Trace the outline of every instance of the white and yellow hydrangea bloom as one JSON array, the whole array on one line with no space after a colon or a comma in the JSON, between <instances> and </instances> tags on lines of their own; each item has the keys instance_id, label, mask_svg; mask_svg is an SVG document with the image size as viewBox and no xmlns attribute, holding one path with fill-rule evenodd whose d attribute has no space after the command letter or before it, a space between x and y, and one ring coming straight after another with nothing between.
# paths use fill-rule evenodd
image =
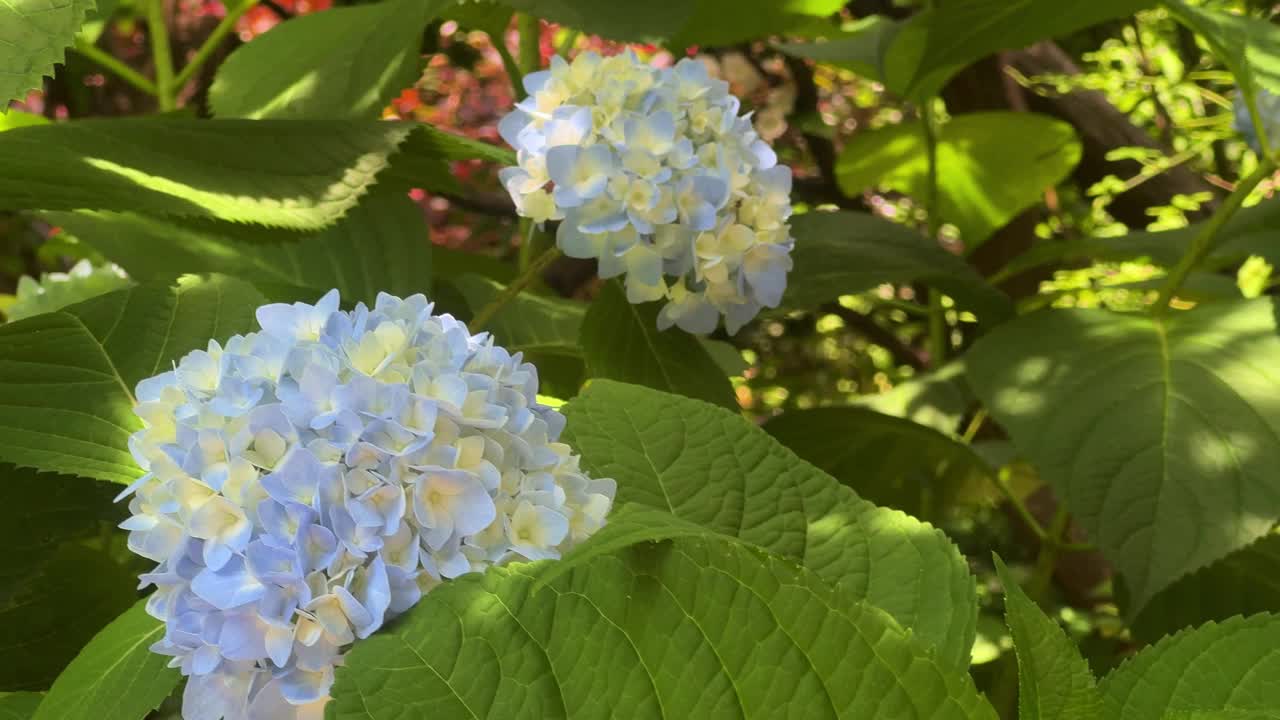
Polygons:
<instances>
[{"instance_id":1,"label":"white and yellow hydrangea bloom","mask_svg":"<svg viewBox=\"0 0 1280 720\"><path fill-rule=\"evenodd\" d=\"M517 166L503 169L500 176L520 215L539 223L560 219L556 242L568 256L599 259L600 277L624 276L629 302L667 301L657 321L663 330L674 324L691 333L711 333L723 318L729 332L735 332L765 307L779 306L791 265L789 232L791 173L754 131L749 115L739 116L740 104L724 82L710 78L703 63L688 58L665 70L648 66L631 52L609 57L586 52L570 62L554 56L550 69L528 75L523 79L530 96L500 122L499 132L517 151Z\"/></svg>"},{"instance_id":2,"label":"white and yellow hydrangea bloom","mask_svg":"<svg viewBox=\"0 0 1280 720\"><path fill-rule=\"evenodd\" d=\"M344 651L447 579L506 562L553 559L600 528L613 502L615 484L587 477L568 447L556 441L565 424L562 415L537 402L537 369L447 315L435 315L425 297L379 296L374 307L342 312L336 290L315 304L267 305L256 312L262 330L187 354L172 370L139 383L137 412L145 427L131 438L130 448L145 474L120 495L129 498L129 548L159 564L141 583L158 587L147 603L148 612L165 623L165 637L152 647L188 676L182 714L190 720L319 720Z\"/></svg>"}]
</instances>

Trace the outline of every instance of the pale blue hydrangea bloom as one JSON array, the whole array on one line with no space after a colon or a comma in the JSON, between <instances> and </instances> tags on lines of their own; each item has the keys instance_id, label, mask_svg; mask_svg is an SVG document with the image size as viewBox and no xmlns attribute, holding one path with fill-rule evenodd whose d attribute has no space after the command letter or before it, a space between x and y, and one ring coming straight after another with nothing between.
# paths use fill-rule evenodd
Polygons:
<instances>
[{"instance_id":1,"label":"pale blue hydrangea bloom","mask_svg":"<svg viewBox=\"0 0 1280 720\"><path fill-rule=\"evenodd\" d=\"M793 241L789 232L791 172L753 130L750 116L739 116L740 102L728 92L728 83L710 78L703 63L687 58L668 69L651 68L631 52L607 58L587 52L569 62L554 56L549 70L529 74L524 80L529 96L498 125L502 137L517 150L517 166L503 169L499 176L521 215L540 223L558 219L557 245L571 257L598 259L601 277L623 276L629 302L666 301L657 321L663 330L674 324L692 333L711 333L723 318L732 334L765 307L778 307L785 287Z\"/></svg>"},{"instance_id":2,"label":"pale blue hydrangea bloom","mask_svg":"<svg viewBox=\"0 0 1280 720\"><path fill-rule=\"evenodd\" d=\"M1280 96L1263 88L1257 94L1256 99L1257 107L1269 141L1274 148L1276 142L1280 140ZM1259 140L1247 104L1238 96L1233 106L1234 128L1255 152L1260 152Z\"/></svg>"},{"instance_id":3,"label":"pale blue hydrangea bloom","mask_svg":"<svg viewBox=\"0 0 1280 720\"><path fill-rule=\"evenodd\" d=\"M322 717L336 666L350 643L368 636L444 580L506 562L555 558L602 527L614 499L614 482L588 478L567 445L556 442L565 420L555 411L536 402L537 370L448 315L434 315L426 298L379 295L375 306L342 313L336 289L315 304L267 305L256 311L262 331L213 343L182 358L173 370L138 383L136 411L146 427L132 436L129 447L146 473L120 495L130 497L129 548L159 564L140 581L157 588L146 604L149 613L165 622L166 636L152 647L188 677L182 709L186 720L287 720Z\"/></svg>"}]
</instances>

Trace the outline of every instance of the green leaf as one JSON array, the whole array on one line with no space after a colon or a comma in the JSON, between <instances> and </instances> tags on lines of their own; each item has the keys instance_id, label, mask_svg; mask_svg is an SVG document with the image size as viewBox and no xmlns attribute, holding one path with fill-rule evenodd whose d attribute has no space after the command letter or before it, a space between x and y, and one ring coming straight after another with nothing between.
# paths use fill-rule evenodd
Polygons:
<instances>
[{"instance_id":1,"label":"green leaf","mask_svg":"<svg viewBox=\"0 0 1280 720\"><path fill-rule=\"evenodd\" d=\"M792 218L792 234L797 239L793 255L794 267L789 279L783 305L798 309L811 308L845 295L861 292L885 283L926 283L952 296L960 307L970 310L985 322L998 322L1013 314L1013 304L1005 294L990 285L967 263L914 230L870 214L857 212L810 212Z\"/></svg>"},{"instance_id":2,"label":"green leaf","mask_svg":"<svg viewBox=\"0 0 1280 720\"><path fill-rule=\"evenodd\" d=\"M45 217L126 270L130 276L142 282L185 273L221 273L253 283L281 283L315 289L313 300L332 288L338 288L345 300L373 303L381 291L403 296L430 290L432 250L422 210L402 193L375 190L331 228L295 241L270 244L239 239L238 228L224 223L217 226L185 225L142 215L83 211L46 213Z\"/></svg>"},{"instance_id":3,"label":"green leaf","mask_svg":"<svg viewBox=\"0 0 1280 720\"><path fill-rule=\"evenodd\" d=\"M340 720L416 717L623 718L781 717L802 707L829 717L897 717L996 718L962 669L944 667L884 612L834 590L796 565L723 538L638 545L592 559L542 586L539 575L556 567L554 562L517 565L455 580L432 591L398 624L355 645L338 674L331 717Z\"/></svg>"},{"instance_id":4,"label":"green leaf","mask_svg":"<svg viewBox=\"0 0 1280 720\"><path fill-rule=\"evenodd\" d=\"M798 457L739 415L706 403L617 382L596 380L562 409L568 419L566 440L582 454L582 465L597 477L614 477L618 483L618 502L648 506L793 559L851 595L888 611L897 621L935 648L947 667L967 668L977 615L973 579L963 558L940 531L894 510L878 508Z\"/></svg>"},{"instance_id":5,"label":"green leaf","mask_svg":"<svg viewBox=\"0 0 1280 720\"><path fill-rule=\"evenodd\" d=\"M958 503L979 499L989 484L991 472L986 463L968 447L924 425L859 407L829 407L785 412L770 419L764 427L772 436L799 456L832 476L868 500L878 505L896 508L915 516L932 517L934 508L948 508Z\"/></svg>"},{"instance_id":6,"label":"green leaf","mask_svg":"<svg viewBox=\"0 0 1280 720\"><path fill-rule=\"evenodd\" d=\"M492 333L498 343L510 351L532 352L582 357L577 341L587 310L586 304L571 300L523 292L513 298L493 316L485 329ZM500 282L479 275L469 274L447 280L462 293L473 312L477 312L491 302L506 289Z\"/></svg>"},{"instance_id":7,"label":"green leaf","mask_svg":"<svg viewBox=\"0 0 1280 720\"><path fill-rule=\"evenodd\" d=\"M1220 623L1212 623L1168 637L1139 653L1104 678L1099 686L1104 698L1104 711L1101 716L1118 720L1162 720L1178 713L1201 720L1233 718L1253 720L1275 716L1280 704L1280 687L1275 679L1280 676L1280 615L1261 614L1246 618L1235 617ZM1222 715L1213 711L1230 711Z\"/></svg>"},{"instance_id":8,"label":"green leaf","mask_svg":"<svg viewBox=\"0 0 1280 720\"><path fill-rule=\"evenodd\" d=\"M66 50L72 43L79 28L94 5L93 0L11 0L0 5L0 114L7 109L10 101L23 98L29 90L40 89L42 78L53 74L55 65L63 62Z\"/></svg>"},{"instance_id":9,"label":"green leaf","mask_svg":"<svg viewBox=\"0 0 1280 720\"><path fill-rule=\"evenodd\" d=\"M708 401L734 409L738 407L733 389L727 377L695 337L677 328L659 331L657 327L658 303L630 304L620 284L616 281L605 283L588 310L581 329L581 343L589 377L611 379L650 387Z\"/></svg>"},{"instance_id":10,"label":"green leaf","mask_svg":"<svg viewBox=\"0 0 1280 720\"><path fill-rule=\"evenodd\" d=\"M593 0L504 0L504 4L552 22L616 40L635 41L657 41L677 49L692 45L727 45L785 31L840 11L844 0L651 0L647 2L617 2L602 4Z\"/></svg>"},{"instance_id":11,"label":"green leaf","mask_svg":"<svg viewBox=\"0 0 1280 720\"><path fill-rule=\"evenodd\" d=\"M113 504L119 485L47 475L6 466L0 479L0 546L7 549L0 563L0 646L7 656L23 661L0 664L0 688L7 690L45 690L92 636L137 600L137 574L116 524L128 516L125 506Z\"/></svg>"},{"instance_id":12,"label":"green leaf","mask_svg":"<svg viewBox=\"0 0 1280 720\"><path fill-rule=\"evenodd\" d=\"M937 94L954 74L976 60L1002 49L1019 48L1045 38L1065 36L1097 23L1130 15L1143 8L1155 4L1154 0L1118 0L1114 2L1098 2L1094 0L1060 0L1056 2L1041 2L1037 0L960 0L941 3L936 7L918 12L905 22L891 44L884 60L886 84L891 91L918 102Z\"/></svg>"},{"instance_id":13,"label":"green leaf","mask_svg":"<svg viewBox=\"0 0 1280 720\"><path fill-rule=\"evenodd\" d=\"M938 128L937 165L940 220L955 225L967 250L972 251L1023 210L1039 202L1045 190L1066 178L1080 159L1081 147L1072 126L1047 116L1022 112L985 112L959 115ZM837 161L837 179L844 193L854 195L868 188L881 187L899 191L921 201L927 199L928 168L927 153L919 124L906 123L858 133L847 142Z\"/></svg>"},{"instance_id":14,"label":"green leaf","mask_svg":"<svg viewBox=\"0 0 1280 720\"><path fill-rule=\"evenodd\" d=\"M128 484L141 473L127 448L128 436L142 425L133 412L133 387L141 380L169 369L172 363L191 350L205 347L210 338L223 340L231 334L247 331L254 325L254 311L264 297L243 281L220 277L204 279L188 275L171 287L169 283L152 283L110 293L55 312L0 326L0 461L33 468Z\"/></svg>"},{"instance_id":15,"label":"green leaf","mask_svg":"<svg viewBox=\"0 0 1280 720\"><path fill-rule=\"evenodd\" d=\"M1091 670L1075 645L1058 624L1044 614L1018 585L1000 558L995 556L996 569L1005 591L1006 621L1012 634L1019 667L1019 720L1095 720L1101 716L1101 700Z\"/></svg>"},{"instance_id":16,"label":"green leaf","mask_svg":"<svg viewBox=\"0 0 1280 720\"><path fill-rule=\"evenodd\" d=\"M409 123L334 121L273 121L130 118L106 120L85 120L20 128L0 133L0 157L5 157L6 171L0 178L0 210L107 210L196 217L237 222L249 222L300 230L316 230L331 224L357 203L414 126Z\"/></svg>"},{"instance_id":17,"label":"green leaf","mask_svg":"<svg viewBox=\"0 0 1280 720\"><path fill-rule=\"evenodd\" d=\"M858 406L868 408L877 412L907 419L924 426L930 427L952 437L958 432L960 422L971 407L976 404L976 398L965 379L963 359L950 361L940 368L899 383L886 392L875 395L859 395L855 401Z\"/></svg>"},{"instance_id":18,"label":"green leaf","mask_svg":"<svg viewBox=\"0 0 1280 720\"><path fill-rule=\"evenodd\" d=\"M1236 615L1248 615L1268 611L1280 612L1280 534L1272 533L1264 538L1217 561L1179 580L1153 598L1134 619L1130 629L1135 637L1146 642L1154 642L1165 635L1212 620L1221 621Z\"/></svg>"},{"instance_id":19,"label":"green leaf","mask_svg":"<svg viewBox=\"0 0 1280 720\"><path fill-rule=\"evenodd\" d=\"M220 67L208 94L213 114L223 117L264 118L377 118L387 103L403 89L414 84L420 74L419 50L425 25L445 1L385 0L376 3L331 9L290 19L232 53Z\"/></svg>"},{"instance_id":20,"label":"green leaf","mask_svg":"<svg viewBox=\"0 0 1280 720\"><path fill-rule=\"evenodd\" d=\"M178 669L166 668L169 658L149 651L150 646L164 636L164 624L147 615L144 600L140 600L94 637L56 680L32 720L140 720L163 701L178 683L180 676Z\"/></svg>"},{"instance_id":21,"label":"green leaf","mask_svg":"<svg viewBox=\"0 0 1280 720\"><path fill-rule=\"evenodd\" d=\"M1163 4L1175 18L1202 37L1216 55L1231 72L1241 92L1251 97L1264 88L1273 92L1280 92L1280 29L1269 21L1207 8L1192 6L1178 0L1164 0Z\"/></svg>"},{"instance_id":22,"label":"green leaf","mask_svg":"<svg viewBox=\"0 0 1280 720\"><path fill-rule=\"evenodd\" d=\"M1122 572L1132 595L1131 613L1140 609L1153 595L1187 573L1204 566L1266 534L1280 513L1280 481L1274 471L1280 459L1280 379L1272 371L1280 355L1274 310L1270 302L1258 300L1210 304L1160 319L1095 310L1050 310L1022 317L981 338L967 355L968 377L973 387L1024 454L1063 497L1092 540Z\"/></svg>"},{"instance_id":23,"label":"green leaf","mask_svg":"<svg viewBox=\"0 0 1280 720\"><path fill-rule=\"evenodd\" d=\"M787 54L846 69L870 80L881 81L883 77L882 62L885 52L901 23L881 15L872 15L856 22L850 28L823 41L779 43L777 48Z\"/></svg>"},{"instance_id":24,"label":"green leaf","mask_svg":"<svg viewBox=\"0 0 1280 720\"><path fill-rule=\"evenodd\" d=\"M0 694L0 720L31 720L35 713L38 706L45 694L36 692L8 692Z\"/></svg>"}]
</instances>

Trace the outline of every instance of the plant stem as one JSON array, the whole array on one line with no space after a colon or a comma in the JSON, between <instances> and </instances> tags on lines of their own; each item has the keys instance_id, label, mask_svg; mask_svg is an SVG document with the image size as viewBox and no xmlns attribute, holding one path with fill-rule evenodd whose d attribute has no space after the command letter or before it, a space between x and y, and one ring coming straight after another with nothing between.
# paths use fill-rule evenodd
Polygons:
<instances>
[{"instance_id":1,"label":"plant stem","mask_svg":"<svg viewBox=\"0 0 1280 720\"><path fill-rule=\"evenodd\" d=\"M1026 588L1028 596L1043 607L1047 599L1046 595L1050 586L1055 565L1061 549L1061 537L1067 526L1069 516L1066 504L1060 502L1047 532L1046 541L1042 543L1036 559L1035 570Z\"/></svg>"},{"instance_id":2,"label":"plant stem","mask_svg":"<svg viewBox=\"0 0 1280 720\"><path fill-rule=\"evenodd\" d=\"M1258 140L1260 154L1267 159L1274 158L1264 121L1258 108L1256 98L1256 92L1244 92L1243 94L1252 124Z\"/></svg>"},{"instance_id":3,"label":"plant stem","mask_svg":"<svg viewBox=\"0 0 1280 720\"><path fill-rule=\"evenodd\" d=\"M933 121L932 100L926 100L921 107L921 124L926 148L928 173L927 178L926 204L928 233L931 241L937 242L941 221L939 209L939 197L937 155L937 141ZM941 294L931 288L929 295L928 333L930 360L935 368L945 362L949 347L949 334L946 322L946 317Z\"/></svg>"},{"instance_id":4,"label":"plant stem","mask_svg":"<svg viewBox=\"0 0 1280 720\"><path fill-rule=\"evenodd\" d=\"M174 85L174 74L171 49L165 15L164 0L148 0L148 33L150 37L153 59L155 66L157 96L160 110L166 112L176 108L176 93Z\"/></svg>"},{"instance_id":5,"label":"plant stem","mask_svg":"<svg viewBox=\"0 0 1280 720\"><path fill-rule=\"evenodd\" d=\"M562 42L557 49L557 54L566 58L573 49L577 41L581 35L581 31L576 29L570 29Z\"/></svg>"},{"instance_id":6,"label":"plant stem","mask_svg":"<svg viewBox=\"0 0 1280 720\"><path fill-rule=\"evenodd\" d=\"M511 83L514 96L518 102L526 98L527 94L523 86L523 74L518 64L506 46L505 35L490 38L502 60L506 72Z\"/></svg>"},{"instance_id":7,"label":"plant stem","mask_svg":"<svg viewBox=\"0 0 1280 720\"><path fill-rule=\"evenodd\" d=\"M538 70L541 66L540 39L540 24L537 17L526 13L519 13L517 21L517 25L519 33L519 65L522 73L528 74Z\"/></svg>"},{"instance_id":8,"label":"plant stem","mask_svg":"<svg viewBox=\"0 0 1280 720\"><path fill-rule=\"evenodd\" d=\"M185 86L195 75L203 64L210 58L224 38L233 31L236 23L243 15L258 4L258 0L244 0L234 9L229 11L205 40L196 53L176 77L173 84L175 91Z\"/></svg>"},{"instance_id":9,"label":"plant stem","mask_svg":"<svg viewBox=\"0 0 1280 720\"><path fill-rule=\"evenodd\" d=\"M153 96L157 95L157 88L153 82L110 54L86 42L77 41L75 47L76 51L85 57L139 90Z\"/></svg>"},{"instance_id":10,"label":"plant stem","mask_svg":"<svg viewBox=\"0 0 1280 720\"><path fill-rule=\"evenodd\" d=\"M1209 219L1202 226L1192 239L1188 250L1169 274L1152 309L1154 315L1160 318L1168 309L1169 303L1191 272L1203 261L1215 244L1221 230L1229 220L1240 208L1245 200L1256 186L1275 171L1276 166L1273 158L1267 155L1260 158L1258 167L1252 174L1238 183L1235 189Z\"/></svg>"},{"instance_id":11,"label":"plant stem","mask_svg":"<svg viewBox=\"0 0 1280 720\"><path fill-rule=\"evenodd\" d=\"M493 300L476 313L469 325L470 332L480 332L494 316L499 311L542 274L540 273L560 256L561 252L558 247L552 246L531 262L525 270Z\"/></svg>"}]
</instances>

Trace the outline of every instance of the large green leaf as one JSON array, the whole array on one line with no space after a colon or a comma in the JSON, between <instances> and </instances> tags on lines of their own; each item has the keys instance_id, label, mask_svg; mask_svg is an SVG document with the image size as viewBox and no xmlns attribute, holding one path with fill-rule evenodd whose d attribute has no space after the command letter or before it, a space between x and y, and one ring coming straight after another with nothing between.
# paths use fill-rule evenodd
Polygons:
<instances>
[{"instance_id":1,"label":"large green leaf","mask_svg":"<svg viewBox=\"0 0 1280 720\"><path fill-rule=\"evenodd\" d=\"M1006 621L1012 634L1019 667L1019 720L1095 720L1101 716L1101 701L1092 672L1073 642L1053 620L1046 616L1018 585L998 555L994 562L1005 593Z\"/></svg>"},{"instance_id":2,"label":"large green leaf","mask_svg":"<svg viewBox=\"0 0 1280 720\"><path fill-rule=\"evenodd\" d=\"M900 512L876 507L798 457L739 415L706 403L621 383L596 380L563 408L568 420L566 440L581 452L583 466L599 477L614 477L618 483L618 501L651 507L796 560L832 584L889 612L897 621L936 648L940 658L949 667L966 668L975 633L976 601L973 579L962 557L941 532Z\"/></svg>"},{"instance_id":3,"label":"large green leaf","mask_svg":"<svg viewBox=\"0 0 1280 720\"><path fill-rule=\"evenodd\" d=\"M206 279L188 275L172 286L161 281L114 292L55 312L0 326L0 460L38 469L126 483L141 474L127 447L128 436L142 425L133 412L133 389L138 381L169 369L174 361L193 349L203 349L210 338L221 339L254 326L254 311L264 297L243 281L220 277Z\"/></svg>"},{"instance_id":4,"label":"large green leaf","mask_svg":"<svg viewBox=\"0 0 1280 720\"><path fill-rule=\"evenodd\" d=\"M998 50L1022 47L1044 38L1064 36L1099 22L1132 14L1140 9L1155 4L1155 0L1117 0L1111 3L1092 0L1059 0L1052 2L1037 0L951 0L917 13L901 26L884 59L887 87L900 95L919 101L938 93L950 77L967 65Z\"/></svg>"},{"instance_id":5,"label":"large green leaf","mask_svg":"<svg viewBox=\"0 0 1280 720\"><path fill-rule=\"evenodd\" d=\"M221 65L208 94L213 114L224 117L269 118L376 118L392 97L415 82L420 74L419 50L425 25L445 0L384 0L378 3L336 8L291 19L236 50Z\"/></svg>"},{"instance_id":6,"label":"large green leaf","mask_svg":"<svg viewBox=\"0 0 1280 720\"><path fill-rule=\"evenodd\" d=\"M1062 496L1091 538L1123 573L1137 611L1157 592L1183 576L1265 535L1280 515L1280 481L1273 469L1280 463L1280 378L1273 370L1280 358L1280 345L1272 303L1265 301L1220 302L1159 319L1094 310L1052 310L1021 317L981 339L967 355L968 380L1018 446Z\"/></svg>"},{"instance_id":7,"label":"large green leaf","mask_svg":"<svg viewBox=\"0 0 1280 720\"><path fill-rule=\"evenodd\" d=\"M789 411L770 419L764 427L775 438L802 458L828 473L866 499L879 505L897 508L914 516L933 517L936 509L949 507L959 501L979 498L990 479L991 471L985 462L968 447L932 428L904 419L857 407L830 407Z\"/></svg>"},{"instance_id":8,"label":"large green leaf","mask_svg":"<svg viewBox=\"0 0 1280 720\"><path fill-rule=\"evenodd\" d=\"M226 224L214 226L186 225L135 214L79 211L46 213L47 218L125 269L135 279L143 281L186 273L220 273L252 282L280 283L316 289L315 298L331 288L338 288L345 300L373 303L379 291L405 296L430 290L431 246L422 210L403 193L375 190L331 228L295 241L269 244L238 239L238 227Z\"/></svg>"},{"instance_id":9,"label":"large green leaf","mask_svg":"<svg viewBox=\"0 0 1280 720\"><path fill-rule=\"evenodd\" d=\"M960 307L971 310L983 321L997 322L1013 314L1013 306L1008 297L990 285L967 263L914 230L870 214L857 212L811 212L795 217L792 222L792 234L797 239L793 254L794 268L789 277L784 304L792 308L809 308L886 283L922 282L938 288L954 298Z\"/></svg>"},{"instance_id":10,"label":"large green leaf","mask_svg":"<svg viewBox=\"0 0 1280 720\"><path fill-rule=\"evenodd\" d=\"M1234 14L1223 11L1189 5L1179 0L1164 0L1164 4L1175 18L1189 27L1204 39L1218 58L1230 69L1241 92L1253 97L1261 88L1280 93L1280 28L1267 20Z\"/></svg>"},{"instance_id":11,"label":"large green leaf","mask_svg":"<svg viewBox=\"0 0 1280 720\"><path fill-rule=\"evenodd\" d=\"M338 674L331 717L340 720L416 717L621 718L783 717L800 710L826 717L995 718L962 669L945 667L884 612L837 591L794 564L722 538L641 544L594 558L543 585L538 575L555 568L554 562L514 566L456 580L431 592L401 623L356 645Z\"/></svg>"},{"instance_id":12,"label":"large green leaf","mask_svg":"<svg viewBox=\"0 0 1280 720\"><path fill-rule=\"evenodd\" d=\"M844 4L842 0L651 0L647 2L619 2L601 3L596 0L504 0L504 4L547 20L617 40L662 42L676 49L691 45L726 45L780 32L838 12Z\"/></svg>"},{"instance_id":13,"label":"large green leaf","mask_svg":"<svg viewBox=\"0 0 1280 720\"><path fill-rule=\"evenodd\" d=\"M1213 620L1222 621L1236 615L1248 615L1267 611L1280 612L1280 534L1274 533L1179 580L1153 598L1134 619L1130 629L1136 638L1152 643L1166 635Z\"/></svg>"},{"instance_id":14,"label":"large green leaf","mask_svg":"<svg viewBox=\"0 0 1280 720\"><path fill-rule=\"evenodd\" d=\"M7 549L0 563L0 653L23 661L0 663L0 690L44 690L90 638L136 600L137 575L115 525L128 515L123 505L113 504L119 485L47 475L5 465L0 480L0 546Z\"/></svg>"},{"instance_id":15,"label":"large green leaf","mask_svg":"<svg viewBox=\"0 0 1280 720\"><path fill-rule=\"evenodd\" d=\"M650 387L712 402L726 407L737 408L734 392L728 378L694 336L676 328L660 331L657 327L658 303L635 305L628 301L620 283L607 282L591 305L582 324L581 343L589 377L611 379Z\"/></svg>"},{"instance_id":16,"label":"large green leaf","mask_svg":"<svg viewBox=\"0 0 1280 720\"><path fill-rule=\"evenodd\" d=\"M959 424L970 408L976 404L976 398L965 379L963 359L956 359L937 369L899 383L883 394L857 396L855 401L857 405L933 428L947 435L955 435L959 429Z\"/></svg>"},{"instance_id":17,"label":"large green leaf","mask_svg":"<svg viewBox=\"0 0 1280 720\"><path fill-rule=\"evenodd\" d=\"M388 122L203 120L169 118L132 118L105 120L86 120L20 128L0 133L0 157L5 157L5 171L0 177L0 210L110 210L188 216L310 230L330 225L356 204L415 125Z\"/></svg>"},{"instance_id":18,"label":"large green leaf","mask_svg":"<svg viewBox=\"0 0 1280 720\"><path fill-rule=\"evenodd\" d=\"M168 696L181 678L178 669L166 668L169 658L149 651L150 646L164 636L164 624L147 615L144 600L140 600L108 625L91 640L56 680L32 720L141 720Z\"/></svg>"},{"instance_id":19,"label":"large green leaf","mask_svg":"<svg viewBox=\"0 0 1280 720\"><path fill-rule=\"evenodd\" d=\"M1221 623L1211 623L1164 639L1139 653L1104 678L1099 686L1104 697L1103 717L1116 720L1163 720L1184 712L1198 720L1237 718L1253 720L1274 716L1280 706L1280 652L1280 615L1260 614L1246 618L1236 617Z\"/></svg>"},{"instance_id":20,"label":"large green leaf","mask_svg":"<svg viewBox=\"0 0 1280 720\"><path fill-rule=\"evenodd\" d=\"M942 222L955 225L967 250L981 245L996 230L1041 199L1044 190L1065 179L1080 160L1081 147L1073 128L1064 122L1039 114L1011 112L987 112L958 115L938 129L937 147L938 211ZM905 123L854 134L837 159L836 175L843 191L852 195L868 188L881 187L899 191L923 202L928 200L928 159L923 135L918 124Z\"/></svg>"},{"instance_id":21,"label":"large green leaf","mask_svg":"<svg viewBox=\"0 0 1280 720\"><path fill-rule=\"evenodd\" d=\"M778 48L788 54L847 69L868 79L880 81L883 75L882 62L885 52L899 26L898 22L880 15L873 15L860 20L851 27L822 41L779 43Z\"/></svg>"},{"instance_id":22,"label":"large green leaf","mask_svg":"<svg viewBox=\"0 0 1280 720\"><path fill-rule=\"evenodd\" d=\"M42 78L54 73L54 65L62 62L67 48L71 45L79 28L94 5L93 0L11 0L0 5L0 113L7 109L10 101L24 97L27 92L40 87Z\"/></svg>"},{"instance_id":23,"label":"large green leaf","mask_svg":"<svg viewBox=\"0 0 1280 720\"><path fill-rule=\"evenodd\" d=\"M0 720L30 720L34 715L39 704L43 698L43 693L31 692L2 692L0 696Z\"/></svg>"}]
</instances>

